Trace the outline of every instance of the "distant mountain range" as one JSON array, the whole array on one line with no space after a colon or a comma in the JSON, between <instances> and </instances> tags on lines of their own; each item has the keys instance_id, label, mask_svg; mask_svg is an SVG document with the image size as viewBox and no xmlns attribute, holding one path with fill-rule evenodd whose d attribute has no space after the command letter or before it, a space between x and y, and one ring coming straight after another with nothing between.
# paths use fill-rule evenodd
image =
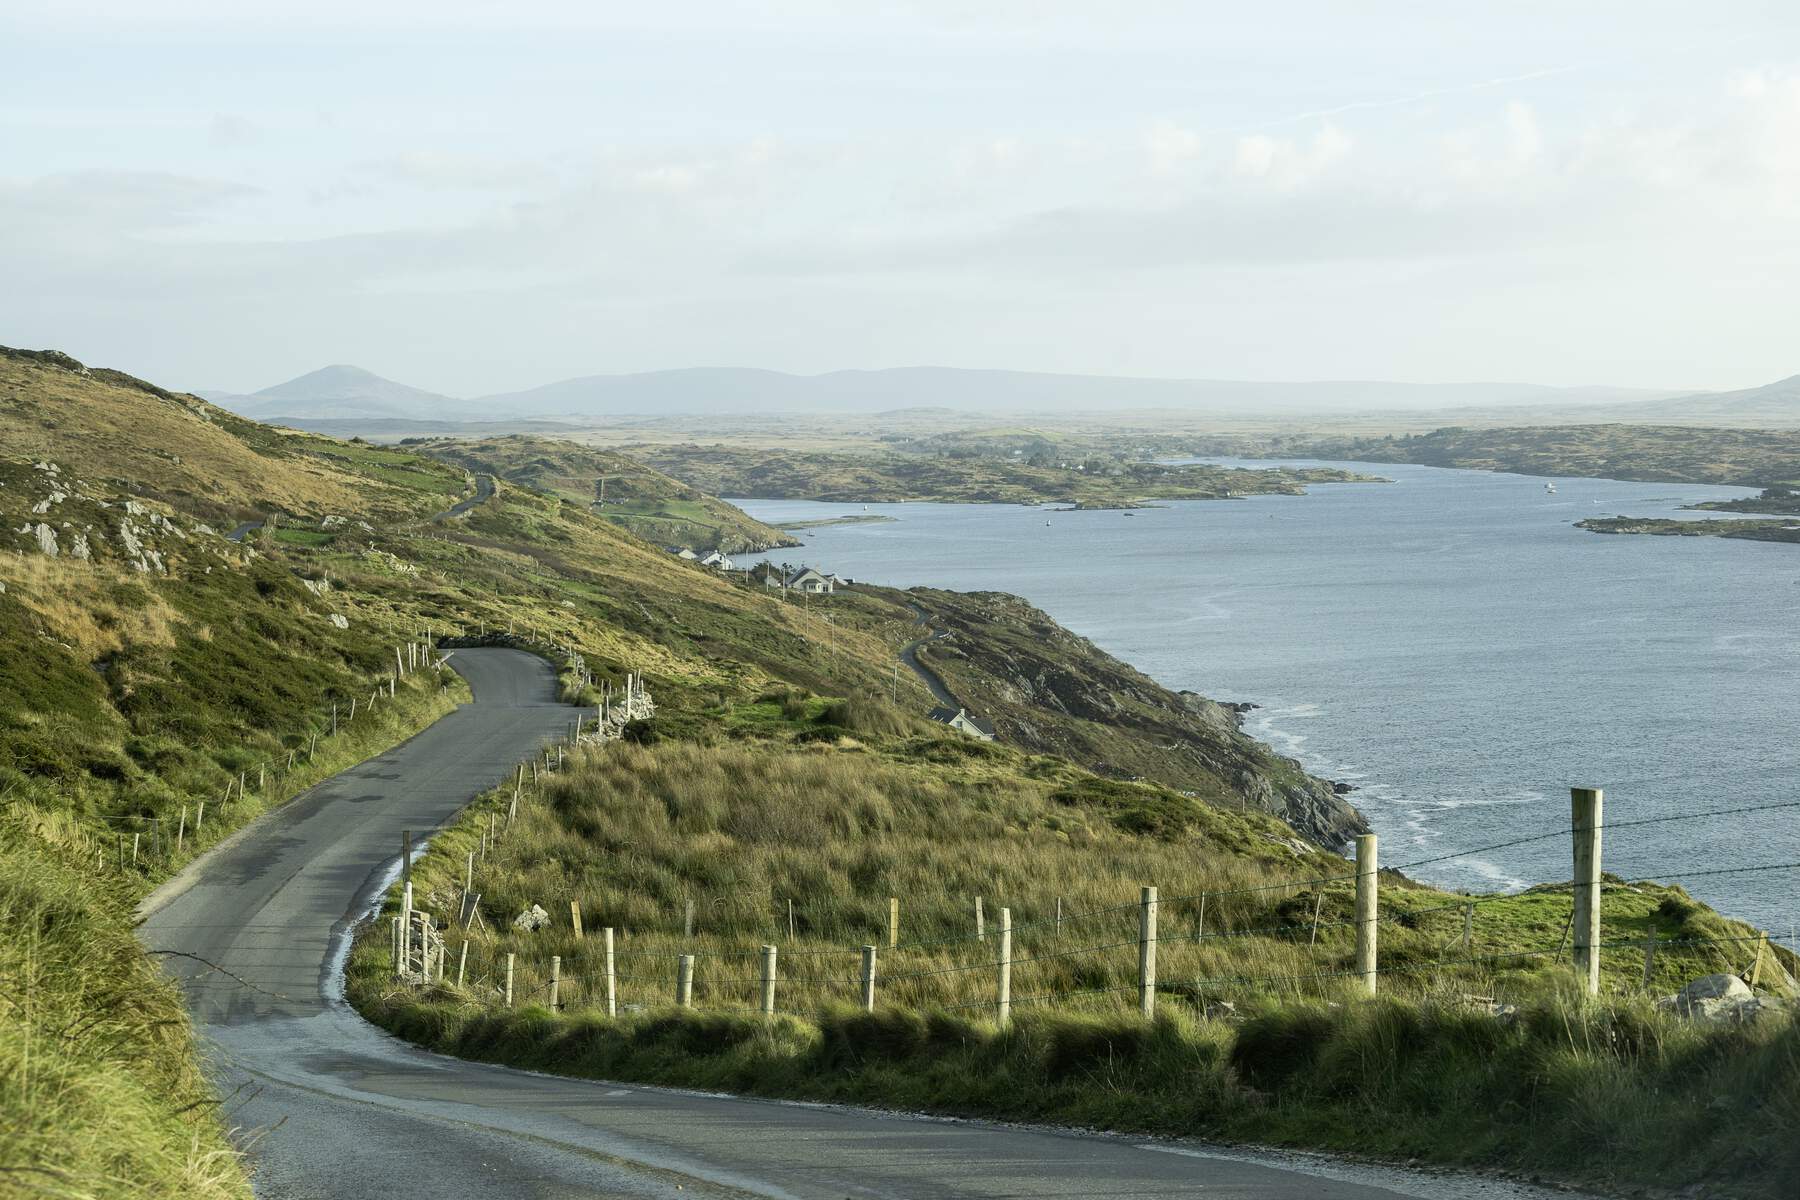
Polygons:
<instances>
[{"instance_id":1,"label":"distant mountain range","mask_svg":"<svg viewBox=\"0 0 1800 1200\"><path fill-rule=\"evenodd\" d=\"M1527 406L1571 407L1669 401L1676 391L1499 383L1422 384L1367 381L1263 382L1167 379L921 367L799 375L750 368L698 368L573 378L525 390L464 399L414 388L354 366L336 364L248 395L209 391L199 394L240 414L262 420L510 421L524 418L575 421L633 415L685 415L826 412L853 414L926 407L968 412L1053 414L1162 409L1271 414L1339 414L1353 412Z\"/></svg>"},{"instance_id":2,"label":"distant mountain range","mask_svg":"<svg viewBox=\"0 0 1800 1200\"><path fill-rule=\"evenodd\" d=\"M1771 383L1752 388L1716 393L1703 393L1637 403L1628 406L1634 418L1649 421L1705 420L1710 423L1742 422L1760 425L1777 424L1800 426L1800 375L1794 375Z\"/></svg>"}]
</instances>

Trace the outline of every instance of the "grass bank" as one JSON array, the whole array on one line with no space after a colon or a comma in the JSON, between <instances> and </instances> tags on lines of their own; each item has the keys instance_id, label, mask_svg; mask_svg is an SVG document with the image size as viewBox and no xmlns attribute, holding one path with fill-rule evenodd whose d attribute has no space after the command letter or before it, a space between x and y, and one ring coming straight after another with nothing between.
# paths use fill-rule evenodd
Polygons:
<instances>
[{"instance_id":1,"label":"grass bank","mask_svg":"<svg viewBox=\"0 0 1800 1200\"><path fill-rule=\"evenodd\" d=\"M1708 1196L1785 1198L1800 1167L1800 1026L1791 1020L1725 1030L1696 1028L1652 1011L1644 1000L1588 1001L1571 993L1537 1001L1507 1025L1455 1003L1381 1000L1335 1006L1291 1001L1258 1005L1240 1022L1210 1021L1172 1010L1148 1024L1130 1017L1026 1012L1007 1029L944 1012L827 1010L811 1017L758 1017L673 1010L624 1016L557 1015L537 1005L510 1012L483 1010L444 992L415 997L359 995L363 1013L401 1036L448 1054L581 1077L716 1089L763 1096L860 1103L909 1110L1313 1148L1390 1159L1539 1173L1602 1188L1671 1190L1702 1183Z\"/></svg>"},{"instance_id":2,"label":"grass bank","mask_svg":"<svg viewBox=\"0 0 1800 1200\"><path fill-rule=\"evenodd\" d=\"M1703 1029L1659 1013L1652 1000L1698 974L1743 968L1753 934L1665 885L1612 880L1604 897L1603 997L1576 996L1561 947L1572 901L1565 885L1508 896L1456 896L1390 876L1382 879L1380 1000L1357 990L1348 863L1294 841L1272 817L1226 810L1157 786L1101 780L1056 759L916 731L866 702L853 705L785 694L718 714L730 740L630 743L576 754L564 771L528 785L514 812L509 790L485 798L435 840L413 872L418 904L438 914L456 913L470 853L485 926L466 933L468 974L419 991L392 982L384 913L350 955L349 998L374 1022L430 1048L477 1059L582 1076L1281 1145L1535 1173L1612 1188L1705 1182L1711 1195L1772 1196L1798 1164L1787 1134L1800 1112L1800 1033L1786 1016L1743 1028ZM1137 1017L1137 888L1161 884L1157 1020ZM1013 1025L993 1021L995 922L1003 905L1013 917ZM779 948L778 1015L756 1015L759 945ZM876 1012L856 1010L862 945L878 947ZM606 1017L601 926L613 927L619 1017ZM694 1010L672 1007L677 955L694 955ZM522 933L510 918L535 903L553 915L547 928ZM1647 987L1637 946L1653 931L1662 945ZM973 934L974 896L985 898L988 941ZM559 957L558 1011L548 1009L550 957ZM889 896L900 899L901 930L889 949ZM507 955L513 958L514 1008L503 1006Z\"/></svg>"}]
</instances>

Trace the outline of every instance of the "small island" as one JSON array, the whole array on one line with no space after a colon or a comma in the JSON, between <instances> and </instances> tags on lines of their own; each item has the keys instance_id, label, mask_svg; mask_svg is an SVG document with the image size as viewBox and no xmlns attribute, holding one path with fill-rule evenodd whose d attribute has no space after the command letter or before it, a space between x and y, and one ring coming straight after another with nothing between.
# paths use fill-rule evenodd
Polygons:
<instances>
[{"instance_id":1,"label":"small island","mask_svg":"<svg viewBox=\"0 0 1800 1200\"><path fill-rule=\"evenodd\" d=\"M1577 527L1597 533L1675 536L1706 536L1793 543L1800 544L1800 521L1764 520L1683 520L1663 518L1614 517L1593 518L1577 522Z\"/></svg>"}]
</instances>

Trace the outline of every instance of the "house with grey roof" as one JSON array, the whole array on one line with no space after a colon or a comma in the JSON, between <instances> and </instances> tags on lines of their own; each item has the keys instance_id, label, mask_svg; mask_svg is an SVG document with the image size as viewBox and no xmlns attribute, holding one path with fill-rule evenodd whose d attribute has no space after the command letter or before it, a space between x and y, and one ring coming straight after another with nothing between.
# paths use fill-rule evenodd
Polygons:
<instances>
[{"instance_id":1,"label":"house with grey roof","mask_svg":"<svg viewBox=\"0 0 1800 1200\"><path fill-rule=\"evenodd\" d=\"M939 706L931 710L929 714L930 719L971 737L984 741L995 741L995 729L990 723L969 713L965 708L950 708L946 706Z\"/></svg>"}]
</instances>

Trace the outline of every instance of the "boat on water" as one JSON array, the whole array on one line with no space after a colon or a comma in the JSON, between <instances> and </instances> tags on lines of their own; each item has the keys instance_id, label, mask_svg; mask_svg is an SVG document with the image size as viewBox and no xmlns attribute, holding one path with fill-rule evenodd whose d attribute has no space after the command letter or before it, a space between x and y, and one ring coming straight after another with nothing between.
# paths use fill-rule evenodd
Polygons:
<instances>
[{"instance_id":1,"label":"boat on water","mask_svg":"<svg viewBox=\"0 0 1800 1200\"><path fill-rule=\"evenodd\" d=\"M1548 494L1555 494L1557 490L1553 482L1545 482L1545 492Z\"/></svg>"}]
</instances>

